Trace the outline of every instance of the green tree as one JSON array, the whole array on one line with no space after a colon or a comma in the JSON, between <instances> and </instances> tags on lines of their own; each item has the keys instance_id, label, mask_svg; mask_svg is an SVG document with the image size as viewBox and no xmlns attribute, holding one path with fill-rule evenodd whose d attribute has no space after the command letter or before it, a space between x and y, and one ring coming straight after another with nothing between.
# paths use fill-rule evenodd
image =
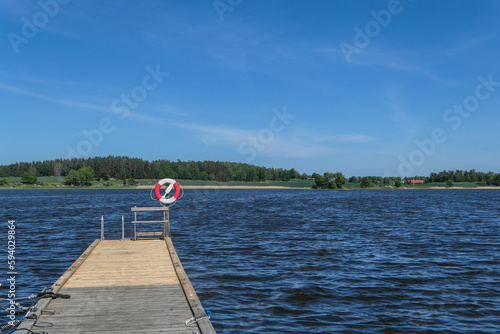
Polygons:
<instances>
[{"instance_id":1,"label":"green tree","mask_svg":"<svg viewBox=\"0 0 500 334\"><path fill-rule=\"evenodd\" d=\"M4 178L0 180L0 185L1 187L8 186L8 182L7 179Z\"/></svg>"},{"instance_id":2,"label":"green tree","mask_svg":"<svg viewBox=\"0 0 500 334\"><path fill-rule=\"evenodd\" d=\"M280 176L280 180L283 181L289 181L291 180L291 176L289 171L287 170L283 170L279 172Z\"/></svg>"},{"instance_id":3,"label":"green tree","mask_svg":"<svg viewBox=\"0 0 500 334\"><path fill-rule=\"evenodd\" d=\"M490 171L491 172L489 172L485 174L485 179L486 185L492 185L494 180L494 175L495 177L494 173Z\"/></svg>"},{"instance_id":4,"label":"green tree","mask_svg":"<svg viewBox=\"0 0 500 334\"><path fill-rule=\"evenodd\" d=\"M400 180L396 180L395 182L395 186L399 188L400 186L401 188L402 184Z\"/></svg>"},{"instance_id":5,"label":"green tree","mask_svg":"<svg viewBox=\"0 0 500 334\"><path fill-rule=\"evenodd\" d=\"M132 178L130 179L128 179L128 184L131 186L138 186L139 184L139 182Z\"/></svg>"},{"instance_id":6,"label":"green tree","mask_svg":"<svg viewBox=\"0 0 500 334\"><path fill-rule=\"evenodd\" d=\"M478 180L477 174L475 170L473 168L472 171L471 169L469 173L470 175L470 182L477 182Z\"/></svg>"},{"instance_id":7,"label":"green tree","mask_svg":"<svg viewBox=\"0 0 500 334\"><path fill-rule=\"evenodd\" d=\"M371 184L370 179L369 177L364 177L361 179L360 186L361 188L365 188L370 187Z\"/></svg>"},{"instance_id":8,"label":"green tree","mask_svg":"<svg viewBox=\"0 0 500 334\"><path fill-rule=\"evenodd\" d=\"M346 183L346 179L344 175L340 172L334 173L325 172L323 176L316 173L312 175L314 179L315 183L313 188L318 189L343 189L344 184Z\"/></svg>"},{"instance_id":9,"label":"green tree","mask_svg":"<svg viewBox=\"0 0 500 334\"><path fill-rule=\"evenodd\" d=\"M66 175L65 180L65 184L68 185L79 185L80 181L80 175L77 170L70 170L68 174Z\"/></svg>"},{"instance_id":10,"label":"green tree","mask_svg":"<svg viewBox=\"0 0 500 334\"><path fill-rule=\"evenodd\" d=\"M22 183L29 184L34 184L37 182L37 178L35 174L27 172L26 172L21 175L22 180Z\"/></svg>"},{"instance_id":11,"label":"green tree","mask_svg":"<svg viewBox=\"0 0 500 334\"><path fill-rule=\"evenodd\" d=\"M498 175L497 173L493 180L492 184L496 186L500 186L500 172Z\"/></svg>"},{"instance_id":12,"label":"green tree","mask_svg":"<svg viewBox=\"0 0 500 334\"><path fill-rule=\"evenodd\" d=\"M324 182L324 189L333 189L335 188L335 184L334 181L335 177L334 174L327 172L325 172L323 176Z\"/></svg>"},{"instance_id":13,"label":"green tree","mask_svg":"<svg viewBox=\"0 0 500 334\"><path fill-rule=\"evenodd\" d=\"M200 180L204 180L204 181L208 180L208 175L206 171L202 171L200 174Z\"/></svg>"},{"instance_id":14,"label":"green tree","mask_svg":"<svg viewBox=\"0 0 500 334\"><path fill-rule=\"evenodd\" d=\"M256 170L255 168L251 168L248 170L248 174L247 176L248 180L246 181L259 181L258 175Z\"/></svg>"},{"instance_id":15,"label":"green tree","mask_svg":"<svg viewBox=\"0 0 500 334\"><path fill-rule=\"evenodd\" d=\"M446 182L446 185L449 187L453 187L454 185L454 183L452 179L448 179Z\"/></svg>"},{"instance_id":16,"label":"green tree","mask_svg":"<svg viewBox=\"0 0 500 334\"><path fill-rule=\"evenodd\" d=\"M92 181L94 177L94 173L92 169L88 167L83 167L78 170L81 174L82 175L83 183L82 185L85 185L90 186Z\"/></svg>"},{"instance_id":17,"label":"green tree","mask_svg":"<svg viewBox=\"0 0 500 334\"><path fill-rule=\"evenodd\" d=\"M313 177L315 184L314 182L313 188L318 189L325 189L325 181L322 176L316 173L313 173L312 177Z\"/></svg>"},{"instance_id":18,"label":"green tree","mask_svg":"<svg viewBox=\"0 0 500 334\"><path fill-rule=\"evenodd\" d=\"M92 181L94 177L94 173L92 169L88 167L83 167L77 170L70 170L65 179L65 183L68 185L81 186L90 186Z\"/></svg>"},{"instance_id":19,"label":"green tree","mask_svg":"<svg viewBox=\"0 0 500 334\"><path fill-rule=\"evenodd\" d=\"M346 182L346 178L345 177L342 173L338 172L334 174L334 178L335 188L338 189L342 189Z\"/></svg>"},{"instance_id":20,"label":"green tree","mask_svg":"<svg viewBox=\"0 0 500 334\"><path fill-rule=\"evenodd\" d=\"M301 178L301 176L296 170L292 168L289 172L290 172L290 178L293 179L297 179Z\"/></svg>"}]
</instances>

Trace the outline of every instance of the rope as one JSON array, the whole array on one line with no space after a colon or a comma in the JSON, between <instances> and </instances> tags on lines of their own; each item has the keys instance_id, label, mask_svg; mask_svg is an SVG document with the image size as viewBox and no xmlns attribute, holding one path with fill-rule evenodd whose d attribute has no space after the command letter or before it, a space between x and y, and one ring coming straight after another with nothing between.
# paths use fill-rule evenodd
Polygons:
<instances>
[{"instance_id":1,"label":"rope","mask_svg":"<svg viewBox=\"0 0 500 334\"><path fill-rule=\"evenodd\" d=\"M150 196L151 200L155 200L157 199L152 197L154 196L152 195L154 190L155 190L156 185L157 184L153 185L152 189L151 187Z\"/></svg>"},{"instance_id":2,"label":"rope","mask_svg":"<svg viewBox=\"0 0 500 334\"><path fill-rule=\"evenodd\" d=\"M5 300L9 301L14 300L14 301L27 299L32 299L38 296L34 294L31 295L27 297L21 297L12 299L6 298L0 298L0 300Z\"/></svg>"},{"instance_id":3,"label":"rope","mask_svg":"<svg viewBox=\"0 0 500 334\"><path fill-rule=\"evenodd\" d=\"M213 313L216 315L224 316L232 318L237 317L259 319L267 320L288 321L333 325L348 326L371 327L400 329L423 330L448 331L456 331L460 332L469 331L479 331L495 333L500 333L500 329L486 328L475 328L469 329L461 328L443 327L421 326L403 326L380 324L355 323L343 322L338 322L319 320L313 320L299 319L287 317L269 316L264 316L252 314L235 314L235 315L220 313Z\"/></svg>"},{"instance_id":4,"label":"rope","mask_svg":"<svg viewBox=\"0 0 500 334\"><path fill-rule=\"evenodd\" d=\"M194 316L186 321L185 323L186 327L190 327L192 331L192 334L199 334L194 325L195 324L201 320L210 319L212 313L208 310L210 309L206 309L206 314L199 316Z\"/></svg>"},{"instance_id":5,"label":"rope","mask_svg":"<svg viewBox=\"0 0 500 334\"><path fill-rule=\"evenodd\" d=\"M198 317L193 317L189 319L185 322L186 326L188 326L188 327L202 320L206 319L210 319L210 316L206 315Z\"/></svg>"},{"instance_id":6,"label":"rope","mask_svg":"<svg viewBox=\"0 0 500 334\"><path fill-rule=\"evenodd\" d=\"M35 332L26 328L18 328L11 332L11 334L18 331L27 331L28 333L29 334L49 334L49 333L44 331L42 332Z\"/></svg>"},{"instance_id":7,"label":"rope","mask_svg":"<svg viewBox=\"0 0 500 334\"><path fill-rule=\"evenodd\" d=\"M4 324L0 326L0 331L6 331L17 326L21 323L22 320L18 319L15 320L11 322Z\"/></svg>"},{"instance_id":8,"label":"rope","mask_svg":"<svg viewBox=\"0 0 500 334\"><path fill-rule=\"evenodd\" d=\"M57 298L68 299L72 296L65 294L57 293L53 292L49 291L51 292L44 292L38 293L38 297L41 298L50 298L55 299Z\"/></svg>"},{"instance_id":9,"label":"rope","mask_svg":"<svg viewBox=\"0 0 500 334\"><path fill-rule=\"evenodd\" d=\"M36 295L32 295L28 297L14 299L14 300L23 299L30 299L37 298L31 305L26 307L18 303L13 304L20 310L15 312L16 315L21 314L25 315L11 322L1 325L0 326L0 331L6 331L18 326L22 321L24 319L32 319L36 320L37 318L36 314L31 314L37 307L39 301L43 298L50 298L54 299L59 298L67 299L71 297L70 295L53 292L53 287L44 287L41 292ZM32 331L25 329L19 328L9 333L12 333L22 330L26 330L30 333L43 334L47 332L36 333ZM0 307L8 313L11 312L1 305ZM12 300L10 299L0 298L2 300Z\"/></svg>"},{"instance_id":10,"label":"rope","mask_svg":"<svg viewBox=\"0 0 500 334\"><path fill-rule=\"evenodd\" d=\"M19 307L18 308L24 312L24 311L28 311L29 310L31 306L27 307L25 307L19 303L15 303L15 306Z\"/></svg>"}]
</instances>

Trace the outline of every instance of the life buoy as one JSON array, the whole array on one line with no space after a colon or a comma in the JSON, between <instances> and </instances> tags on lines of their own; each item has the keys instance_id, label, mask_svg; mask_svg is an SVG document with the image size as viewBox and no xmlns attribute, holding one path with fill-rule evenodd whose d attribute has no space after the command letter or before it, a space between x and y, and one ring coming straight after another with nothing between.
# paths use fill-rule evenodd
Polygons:
<instances>
[{"instance_id":1,"label":"life buoy","mask_svg":"<svg viewBox=\"0 0 500 334\"><path fill-rule=\"evenodd\" d=\"M158 182L155 187L155 195L158 200L162 203L166 204L170 204L174 202L179 198L180 194L180 186L175 180L168 178L166 178L159 181ZM169 184L163 196L160 193L161 186L166 184L168 183ZM173 197L167 198L166 197L172 189L173 188L175 188L175 192Z\"/></svg>"}]
</instances>

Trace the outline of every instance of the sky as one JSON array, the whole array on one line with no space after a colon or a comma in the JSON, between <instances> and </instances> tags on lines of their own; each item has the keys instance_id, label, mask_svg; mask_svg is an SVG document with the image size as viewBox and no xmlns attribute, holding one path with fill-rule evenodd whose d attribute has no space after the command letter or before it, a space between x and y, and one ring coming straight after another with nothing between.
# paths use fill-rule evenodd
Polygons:
<instances>
[{"instance_id":1,"label":"sky","mask_svg":"<svg viewBox=\"0 0 500 334\"><path fill-rule=\"evenodd\" d=\"M415 176L453 169L500 172L500 2L443 0L335 1L231 0L169 1L1 0L0 8L0 164L63 158L121 155L152 160L163 159L232 161L276 168L294 168L301 173L341 172L347 175Z\"/></svg>"}]
</instances>

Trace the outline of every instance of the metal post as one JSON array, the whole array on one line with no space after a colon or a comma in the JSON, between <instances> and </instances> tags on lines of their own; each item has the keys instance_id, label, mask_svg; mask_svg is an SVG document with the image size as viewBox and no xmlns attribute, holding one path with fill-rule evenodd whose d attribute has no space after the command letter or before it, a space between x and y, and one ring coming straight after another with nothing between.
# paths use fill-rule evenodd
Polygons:
<instances>
[{"instance_id":1,"label":"metal post","mask_svg":"<svg viewBox=\"0 0 500 334\"><path fill-rule=\"evenodd\" d=\"M166 231L167 237L170 237L170 228L169 213L169 209L170 205L167 205L167 210L165 211L166 219L165 218L166 222Z\"/></svg>"},{"instance_id":2,"label":"metal post","mask_svg":"<svg viewBox=\"0 0 500 334\"><path fill-rule=\"evenodd\" d=\"M122 237L121 241L124 241L124 217L122 214Z\"/></svg>"},{"instance_id":3,"label":"metal post","mask_svg":"<svg viewBox=\"0 0 500 334\"><path fill-rule=\"evenodd\" d=\"M163 219L164 225L163 238L166 239L168 235L167 224L166 211L163 211Z\"/></svg>"},{"instance_id":4,"label":"metal post","mask_svg":"<svg viewBox=\"0 0 500 334\"><path fill-rule=\"evenodd\" d=\"M101 241L104 240L104 216L101 216Z\"/></svg>"},{"instance_id":5,"label":"metal post","mask_svg":"<svg viewBox=\"0 0 500 334\"><path fill-rule=\"evenodd\" d=\"M132 240L136 241L137 239L137 230L136 232L137 223L134 223L134 239ZM137 212L134 212L134 221L137 221Z\"/></svg>"}]
</instances>

